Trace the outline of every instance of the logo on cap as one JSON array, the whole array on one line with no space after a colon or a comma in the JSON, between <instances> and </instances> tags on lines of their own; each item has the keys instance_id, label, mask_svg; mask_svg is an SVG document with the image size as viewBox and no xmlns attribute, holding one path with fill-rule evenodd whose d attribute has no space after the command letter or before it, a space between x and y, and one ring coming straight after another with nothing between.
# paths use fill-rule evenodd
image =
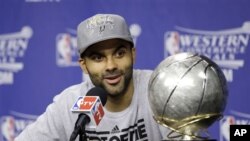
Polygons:
<instances>
[{"instance_id":1,"label":"logo on cap","mask_svg":"<svg viewBox=\"0 0 250 141\"><path fill-rule=\"evenodd\" d=\"M103 31L105 31L106 28L111 29L113 29L114 25L114 24L113 20L114 21L112 17L108 15L97 15L93 17L87 21L87 29L90 29L92 33L93 32L95 31L93 30L98 28L99 32L100 35Z\"/></svg>"}]
</instances>

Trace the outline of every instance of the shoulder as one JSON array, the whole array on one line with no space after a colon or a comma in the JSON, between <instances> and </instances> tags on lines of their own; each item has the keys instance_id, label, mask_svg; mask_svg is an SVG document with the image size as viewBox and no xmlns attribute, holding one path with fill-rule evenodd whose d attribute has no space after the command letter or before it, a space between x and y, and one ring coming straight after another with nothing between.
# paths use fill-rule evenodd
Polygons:
<instances>
[{"instance_id":1,"label":"shoulder","mask_svg":"<svg viewBox=\"0 0 250 141\"><path fill-rule=\"evenodd\" d=\"M136 79L138 81L144 81L148 82L153 72L152 70L146 70L134 69L133 75L134 73L134 79Z\"/></svg>"},{"instance_id":2,"label":"shoulder","mask_svg":"<svg viewBox=\"0 0 250 141\"><path fill-rule=\"evenodd\" d=\"M93 87L91 83L89 81L86 81L82 82L82 83L70 86L69 87L65 89L53 98L53 102L60 103L61 100L61 102L74 103L75 100L80 96L84 96L91 87Z\"/></svg>"},{"instance_id":3,"label":"shoulder","mask_svg":"<svg viewBox=\"0 0 250 141\"><path fill-rule=\"evenodd\" d=\"M138 76L145 75L151 75L153 71L152 70L142 69L134 69L134 75L138 75L136 76L140 75Z\"/></svg>"},{"instance_id":4,"label":"shoulder","mask_svg":"<svg viewBox=\"0 0 250 141\"><path fill-rule=\"evenodd\" d=\"M133 75L133 79L136 92L141 93L147 93L148 85L151 75L153 71L151 70L140 70L136 69L138 70L134 70Z\"/></svg>"}]
</instances>

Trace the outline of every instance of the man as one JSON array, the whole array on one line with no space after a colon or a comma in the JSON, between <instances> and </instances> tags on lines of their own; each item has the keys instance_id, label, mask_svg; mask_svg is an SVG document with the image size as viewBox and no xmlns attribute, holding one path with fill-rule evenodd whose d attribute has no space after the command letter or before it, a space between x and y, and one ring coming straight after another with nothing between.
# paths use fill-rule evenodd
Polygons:
<instances>
[{"instance_id":1,"label":"man","mask_svg":"<svg viewBox=\"0 0 250 141\"><path fill-rule=\"evenodd\" d=\"M105 115L98 126L94 130L86 125L86 131L88 140L107 141L140 141L144 140L153 141L160 141L165 135L166 129L160 130L159 126L154 120L149 106L147 94L148 84L149 78L152 72L147 70L133 70L133 65L135 61L135 50L132 38L125 20L121 16L112 14L97 14L80 23L77 29L78 38L78 47L80 55L79 63L84 73L88 74L91 81L86 81L80 84L72 86L68 88L54 98L54 102L48 106L46 112L39 117L36 122L27 127L16 139L16 141L51 141L53 140L68 141L73 130L78 115L70 112L70 109L78 97L86 94L88 90L95 86L98 86L103 88L109 93L105 107Z\"/></svg>"}]
</instances>

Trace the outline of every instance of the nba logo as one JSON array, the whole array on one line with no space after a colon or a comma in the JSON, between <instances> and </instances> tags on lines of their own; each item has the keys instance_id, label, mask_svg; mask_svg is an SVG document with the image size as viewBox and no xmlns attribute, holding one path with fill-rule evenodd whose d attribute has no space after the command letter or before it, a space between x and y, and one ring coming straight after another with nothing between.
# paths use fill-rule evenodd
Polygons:
<instances>
[{"instance_id":1,"label":"nba logo","mask_svg":"<svg viewBox=\"0 0 250 141\"><path fill-rule=\"evenodd\" d=\"M235 118L232 116L225 116L220 122L220 141L230 141L230 125L235 124Z\"/></svg>"},{"instance_id":2,"label":"nba logo","mask_svg":"<svg viewBox=\"0 0 250 141\"><path fill-rule=\"evenodd\" d=\"M80 108L80 106L83 102L83 98L84 97L80 96L71 109L73 111L78 111Z\"/></svg>"},{"instance_id":3,"label":"nba logo","mask_svg":"<svg viewBox=\"0 0 250 141\"><path fill-rule=\"evenodd\" d=\"M98 125L103 117L104 116L104 112L102 104L99 99L98 100L94 106L92 110L92 114L94 118L96 125Z\"/></svg>"},{"instance_id":4,"label":"nba logo","mask_svg":"<svg viewBox=\"0 0 250 141\"><path fill-rule=\"evenodd\" d=\"M15 120L14 118L10 116L5 116L7 117L2 117L1 120L1 131L0 136L2 141L14 141L15 135Z\"/></svg>"},{"instance_id":5,"label":"nba logo","mask_svg":"<svg viewBox=\"0 0 250 141\"><path fill-rule=\"evenodd\" d=\"M90 111L94 105L98 98L95 96L80 96L76 102L75 103L71 110L73 112L88 111Z\"/></svg>"},{"instance_id":6,"label":"nba logo","mask_svg":"<svg viewBox=\"0 0 250 141\"><path fill-rule=\"evenodd\" d=\"M56 40L56 61L57 65L61 67L76 66L78 65L76 57L77 59L78 57L77 52L76 37L73 36L68 33L61 33L57 35Z\"/></svg>"},{"instance_id":7,"label":"nba logo","mask_svg":"<svg viewBox=\"0 0 250 141\"><path fill-rule=\"evenodd\" d=\"M165 50L164 48L165 52L165 57L167 57L169 55L173 55L179 53L180 53L180 36L178 32L166 32L164 36L164 44Z\"/></svg>"},{"instance_id":8,"label":"nba logo","mask_svg":"<svg viewBox=\"0 0 250 141\"><path fill-rule=\"evenodd\" d=\"M68 34L60 34L59 36L58 34L57 41L57 46L56 44L57 52L57 64L60 65L68 65L70 64L72 60L71 51L71 36Z\"/></svg>"}]
</instances>

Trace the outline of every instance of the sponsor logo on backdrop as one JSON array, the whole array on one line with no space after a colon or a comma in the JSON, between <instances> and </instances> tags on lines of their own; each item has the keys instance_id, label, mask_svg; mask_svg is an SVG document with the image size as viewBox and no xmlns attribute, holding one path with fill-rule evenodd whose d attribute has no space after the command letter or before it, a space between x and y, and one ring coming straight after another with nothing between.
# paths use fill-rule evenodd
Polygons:
<instances>
[{"instance_id":1,"label":"sponsor logo on backdrop","mask_svg":"<svg viewBox=\"0 0 250 141\"><path fill-rule=\"evenodd\" d=\"M250 114L248 113L244 113L236 111L230 111L230 114L224 116L222 120L220 120L220 141L230 141L230 125L250 125Z\"/></svg>"},{"instance_id":2,"label":"sponsor logo on backdrop","mask_svg":"<svg viewBox=\"0 0 250 141\"><path fill-rule=\"evenodd\" d=\"M67 29L67 32L63 33L59 33L56 37L56 62L57 66L62 67L67 67L78 66L78 55L77 44L76 31L71 29ZM135 45L137 41L137 39L141 33L141 29L140 25L136 24L131 24L130 27L131 34L133 38Z\"/></svg>"},{"instance_id":3,"label":"sponsor logo on backdrop","mask_svg":"<svg viewBox=\"0 0 250 141\"><path fill-rule=\"evenodd\" d=\"M30 39L31 38L33 33L32 28L28 26L24 26L21 30L20 32L10 33L4 34L0 34L0 85L7 84L13 84L14 82L14 73L16 73L23 69L24 68L24 64L22 62L18 61L20 57L21 58L24 57L26 49L28 48L28 44Z\"/></svg>"},{"instance_id":4,"label":"sponsor logo on backdrop","mask_svg":"<svg viewBox=\"0 0 250 141\"><path fill-rule=\"evenodd\" d=\"M164 38L164 57L175 54L179 52L190 52L197 53L205 55L215 61L222 69L228 81L231 82L233 81L233 71L238 69L244 66L244 61L242 57L245 53L248 46L249 48L250 25L250 21L246 21L241 27L221 30L213 31L209 31L192 29L181 27L175 27L176 31L170 31L165 33Z\"/></svg>"},{"instance_id":5,"label":"sponsor logo on backdrop","mask_svg":"<svg viewBox=\"0 0 250 141\"><path fill-rule=\"evenodd\" d=\"M59 33L56 37L56 62L57 66L62 67L67 67L78 66L78 58L77 45L76 32L72 30L69 29L68 32L64 33Z\"/></svg>"},{"instance_id":6,"label":"sponsor logo on backdrop","mask_svg":"<svg viewBox=\"0 0 250 141\"><path fill-rule=\"evenodd\" d=\"M36 120L37 116L25 114L24 113L20 113L12 111L10 115L2 116L0 118L0 131L1 129L0 136L0 141L14 141L14 138L20 133L21 133L26 126L30 124Z\"/></svg>"}]
</instances>

